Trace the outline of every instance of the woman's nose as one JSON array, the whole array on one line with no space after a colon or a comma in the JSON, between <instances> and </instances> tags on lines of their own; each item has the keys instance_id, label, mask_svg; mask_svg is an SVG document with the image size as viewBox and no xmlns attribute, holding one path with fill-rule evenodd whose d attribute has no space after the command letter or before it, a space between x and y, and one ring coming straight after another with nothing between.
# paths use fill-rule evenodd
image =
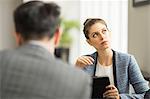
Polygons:
<instances>
[{"instance_id":1,"label":"woman's nose","mask_svg":"<svg viewBox=\"0 0 150 99\"><path fill-rule=\"evenodd\" d=\"M99 37L102 41L105 37L106 36L102 33L100 33Z\"/></svg>"}]
</instances>

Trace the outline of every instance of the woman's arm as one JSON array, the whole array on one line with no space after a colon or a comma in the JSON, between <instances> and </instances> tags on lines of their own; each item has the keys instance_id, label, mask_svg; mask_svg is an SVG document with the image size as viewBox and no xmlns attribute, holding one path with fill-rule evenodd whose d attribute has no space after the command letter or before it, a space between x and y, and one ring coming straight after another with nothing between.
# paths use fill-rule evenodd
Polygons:
<instances>
[{"instance_id":1,"label":"woman's arm","mask_svg":"<svg viewBox=\"0 0 150 99\"><path fill-rule=\"evenodd\" d=\"M144 78L140 70L139 66L136 61L134 57L135 56L130 56L130 61L128 69L128 72L129 80L135 91L135 93L130 95L128 94L120 94L120 97L123 99L135 99L133 98L139 99L143 99L144 97L145 92L149 89L148 83Z\"/></svg>"}]
</instances>

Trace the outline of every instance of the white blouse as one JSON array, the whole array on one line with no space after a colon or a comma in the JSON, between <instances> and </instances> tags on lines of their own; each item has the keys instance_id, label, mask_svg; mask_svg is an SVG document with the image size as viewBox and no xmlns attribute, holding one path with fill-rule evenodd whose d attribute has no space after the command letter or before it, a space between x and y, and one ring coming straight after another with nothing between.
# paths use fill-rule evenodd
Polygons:
<instances>
[{"instance_id":1,"label":"white blouse","mask_svg":"<svg viewBox=\"0 0 150 99\"><path fill-rule=\"evenodd\" d=\"M109 77L110 83L110 84L114 85L114 79L113 70L113 66L112 65L108 66L105 66L101 65L98 61L97 63L95 76L100 77Z\"/></svg>"}]
</instances>

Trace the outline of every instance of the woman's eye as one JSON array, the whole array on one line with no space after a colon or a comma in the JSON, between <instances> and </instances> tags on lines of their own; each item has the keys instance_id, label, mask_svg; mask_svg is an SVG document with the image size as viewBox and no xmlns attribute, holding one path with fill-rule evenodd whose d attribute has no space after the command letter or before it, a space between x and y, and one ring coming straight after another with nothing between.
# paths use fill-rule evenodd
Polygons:
<instances>
[{"instance_id":1,"label":"woman's eye","mask_svg":"<svg viewBox=\"0 0 150 99\"><path fill-rule=\"evenodd\" d=\"M94 38L98 36L98 33L94 33L93 36Z\"/></svg>"},{"instance_id":2,"label":"woman's eye","mask_svg":"<svg viewBox=\"0 0 150 99\"><path fill-rule=\"evenodd\" d=\"M103 30L102 33L105 34L106 34L107 30Z\"/></svg>"}]
</instances>

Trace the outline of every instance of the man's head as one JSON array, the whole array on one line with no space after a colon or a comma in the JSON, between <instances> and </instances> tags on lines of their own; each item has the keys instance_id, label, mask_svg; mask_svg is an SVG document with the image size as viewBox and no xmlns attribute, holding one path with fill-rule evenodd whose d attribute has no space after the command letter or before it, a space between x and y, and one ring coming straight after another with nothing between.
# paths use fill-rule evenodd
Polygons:
<instances>
[{"instance_id":1,"label":"man's head","mask_svg":"<svg viewBox=\"0 0 150 99\"><path fill-rule=\"evenodd\" d=\"M54 35L58 27L59 23L60 7L54 3L45 3L41 1L31 1L26 3L25 3L16 8L16 10L14 12L14 18L16 33L18 35L22 38L23 42L25 42L29 40L40 40L46 37L46 38L51 39Z\"/></svg>"}]
</instances>

